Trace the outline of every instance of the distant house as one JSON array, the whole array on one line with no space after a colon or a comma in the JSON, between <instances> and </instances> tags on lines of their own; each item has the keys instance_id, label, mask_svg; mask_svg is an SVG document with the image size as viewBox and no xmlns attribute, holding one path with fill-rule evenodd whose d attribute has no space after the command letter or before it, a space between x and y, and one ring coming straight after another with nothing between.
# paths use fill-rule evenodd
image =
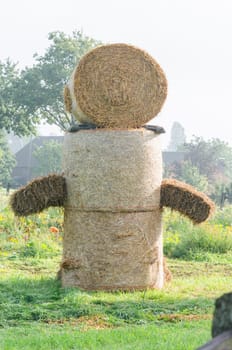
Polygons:
<instances>
[{"instance_id":1,"label":"distant house","mask_svg":"<svg viewBox=\"0 0 232 350\"><path fill-rule=\"evenodd\" d=\"M42 146L44 142L48 142L52 140L57 141L61 143L63 142L63 136L40 136L33 139L15 154L17 163L12 173L13 183L15 187L24 185L30 181L34 178L34 174L33 170L38 166L38 160L34 157L33 153L37 146ZM173 152L163 151L163 159L164 165L170 165L175 162L181 162L184 158L184 152Z\"/></svg>"},{"instance_id":2,"label":"distant house","mask_svg":"<svg viewBox=\"0 0 232 350\"><path fill-rule=\"evenodd\" d=\"M29 142L31 138L30 136L23 137L19 137L19 136L12 134L14 133L10 133L6 135L7 140L8 144L9 147L12 153L15 154Z\"/></svg>"},{"instance_id":3,"label":"distant house","mask_svg":"<svg viewBox=\"0 0 232 350\"><path fill-rule=\"evenodd\" d=\"M63 136L39 136L34 138L22 148L15 154L16 160L16 165L12 171L12 175L13 185L16 187L24 185L28 182L33 178L34 178L33 171L34 168L38 167L38 160L34 157L33 153L37 147L42 146L44 142L55 141L62 143L63 141Z\"/></svg>"}]
</instances>

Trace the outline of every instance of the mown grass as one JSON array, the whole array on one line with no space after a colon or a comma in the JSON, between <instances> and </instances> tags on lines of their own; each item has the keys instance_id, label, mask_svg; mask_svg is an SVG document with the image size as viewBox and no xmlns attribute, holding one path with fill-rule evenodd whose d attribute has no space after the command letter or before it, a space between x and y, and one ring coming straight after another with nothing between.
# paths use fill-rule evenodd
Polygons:
<instances>
[{"instance_id":1,"label":"mown grass","mask_svg":"<svg viewBox=\"0 0 232 350\"><path fill-rule=\"evenodd\" d=\"M2 349L7 350L20 349L29 350L33 349L37 350L42 349L50 350L54 349L61 350L69 350L73 349L84 350L93 350L97 349L108 350L117 350L122 349L129 350L139 350L143 349L152 350L156 349L165 350L188 350L195 349L205 338L204 329L206 325L204 321L196 323L181 322L174 325L167 323L161 326L157 325L111 329L97 330L79 331L76 327L68 325L64 326L56 326L44 327L38 324L30 328L28 327L26 331L20 328L9 329L5 331L6 336L2 342L0 338L0 345Z\"/></svg>"},{"instance_id":2,"label":"mown grass","mask_svg":"<svg viewBox=\"0 0 232 350\"><path fill-rule=\"evenodd\" d=\"M166 211L164 219L165 223L164 246L168 260L168 265L173 275L172 281L166 284L162 291L152 290L141 292L117 292L113 293L95 292L87 292L72 288L63 289L56 277L61 257L62 243L62 211L54 208L38 215L20 219L15 219L7 206L6 196L0 203L0 349L6 350L19 349L158 349L188 350L195 349L210 339L211 321L215 298L231 290L231 272L232 268L231 247L221 250L221 242L216 250L207 250L205 243L197 246L191 243L194 230L199 230L177 214ZM230 222L231 208L225 208L225 213L219 212L209 225L203 226L201 235L212 226L214 234L207 238L213 246L217 245L217 238L223 230L227 230L223 240L231 239ZM182 254L177 260L172 253L182 245Z\"/></svg>"}]
</instances>

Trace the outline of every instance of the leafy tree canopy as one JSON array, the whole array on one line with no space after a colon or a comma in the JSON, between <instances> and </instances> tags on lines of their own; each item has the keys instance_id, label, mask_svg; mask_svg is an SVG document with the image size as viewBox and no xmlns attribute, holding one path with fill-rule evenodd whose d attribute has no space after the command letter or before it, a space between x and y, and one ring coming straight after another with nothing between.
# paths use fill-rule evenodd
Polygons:
<instances>
[{"instance_id":1,"label":"leafy tree canopy","mask_svg":"<svg viewBox=\"0 0 232 350\"><path fill-rule=\"evenodd\" d=\"M10 184L11 178L11 173L13 168L15 164L15 159L8 146L7 142L5 138L4 132L0 130L0 185L6 187L9 182Z\"/></svg>"},{"instance_id":2,"label":"leafy tree canopy","mask_svg":"<svg viewBox=\"0 0 232 350\"><path fill-rule=\"evenodd\" d=\"M205 192L209 191L208 190L208 181L206 176L201 174L200 174L199 170L197 166L192 165L190 161L183 161L175 164L175 177L182 181L183 181L191 185L200 191Z\"/></svg>"},{"instance_id":3,"label":"leafy tree canopy","mask_svg":"<svg viewBox=\"0 0 232 350\"><path fill-rule=\"evenodd\" d=\"M42 56L34 54L35 64L31 67L27 67L20 72L17 68L17 65L9 61L4 63L0 62L0 129L5 129L8 131L12 131L19 136L34 133L36 125L43 120L50 124L55 124L65 131L74 122L72 117L65 112L63 101L63 89L75 66L86 52L101 43L84 35L81 31L76 31L70 36L58 31L49 34L48 38L51 44Z\"/></svg>"},{"instance_id":4,"label":"leafy tree canopy","mask_svg":"<svg viewBox=\"0 0 232 350\"><path fill-rule=\"evenodd\" d=\"M191 141L182 145L179 150L184 152L184 159L179 162L175 162L165 167L165 171L164 176L176 178L194 186L199 190L210 194L215 201L220 202L221 195L224 190L232 181L232 148L225 142L218 139L212 139L206 142L203 138L195 136Z\"/></svg>"},{"instance_id":5,"label":"leafy tree canopy","mask_svg":"<svg viewBox=\"0 0 232 350\"><path fill-rule=\"evenodd\" d=\"M28 113L27 108L22 104L16 103L15 98L15 94L17 93L15 83L20 77L20 73L16 65L9 60L5 62L0 62L0 130L3 129L8 132L12 131L18 135L24 135L29 134L35 131L35 126L38 122L38 118L34 115Z\"/></svg>"},{"instance_id":6,"label":"leafy tree canopy","mask_svg":"<svg viewBox=\"0 0 232 350\"><path fill-rule=\"evenodd\" d=\"M190 161L192 165L198 167L200 174L207 176L207 177L211 183L220 182L218 181L227 183L232 181L232 148L225 142L221 140L214 138L206 142L203 138L195 136L189 143L185 143L181 148L181 150L185 151L185 160Z\"/></svg>"},{"instance_id":7,"label":"leafy tree canopy","mask_svg":"<svg viewBox=\"0 0 232 350\"><path fill-rule=\"evenodd\" d=\"M50 45L43 56L34 55L36 63L32 68L27 68L22 71L19 78L15 81L14 88L14 97L17 104L27 109L29 115L34 115L38 116L40 120L44 120L48 123L57 125L61 130L67 130L74 122L73 117L66 113L64 109L63 94L64 87L74 68L82 56L91 49L101 43L85 36L79 31L75 31L72 36L67 35L62 32L53 32L49 34Z\"/></svg>"}]
</instances>

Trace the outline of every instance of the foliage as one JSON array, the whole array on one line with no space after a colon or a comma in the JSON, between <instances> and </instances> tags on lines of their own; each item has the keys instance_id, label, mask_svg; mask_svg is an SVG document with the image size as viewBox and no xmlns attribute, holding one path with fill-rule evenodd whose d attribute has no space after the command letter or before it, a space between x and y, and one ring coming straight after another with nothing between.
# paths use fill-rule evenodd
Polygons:
<instances>
[{"instance_id":1,"label":"foliage","mask_svg":"<svg viewBox=\"0 0 232 350\"><path fill-rule=\"evenodd\" d=\"M20 73L18 69L17 70L17 65L9 60L5 62L0 62L0 129L4 129L8 132L13 131L17 135L21 136L30 134L35 132L35 125L39 122L38 118L36 114L30 114L26 105L15 100L16 96L20 93L17 89L18 88L16 83L20 78Z\"/></svg>"},{"instance_id":2,"label":"foliage","mask_svg":"<svg viewBox=\"0 0 232 350\"><path fill-rule=\"evenodd\" d=\"M5 349L75 349L141 349L150 350L158 347L162 350L194 350L210 339L211 321L215 298L229 290L230 286L232 258L227 255L227 261L223 261L216 253L208 253L212 260L200 259L201 246L196 249L191 257L192 261L177 259L167 259L167 263L173 275L173 280L165 285L164 290L150 290L139 292L88 292L73 288L62 288L56 276L61 258L63 227L63 210L56 208L51 208L40 214L22 218L14 218L7 205L6 197L0 190L0 305L0 348ZM178 214L166 211L164 216L165 228L164 246L169 253L175 244L181 244L182 235L189 236L193 234L194 226ZM207 225L201 225L203 241L209 243L204 237L204 230L213 230L213 242L210 247L216 246L216 238L222 233L231 236L231 228L232 206L227 206L216 214ZM175 236L176 243L170 241ZM218 251L226 251L223 246ZM231 256L231 248L227 250ZM175 333L175 341L172 340Z\"/></svg>"},{"instance_id":3,"label":"foliage","mask_svg":"<svg viewBox=\"0 0 232 350\"><path fill-rule=\"evenodd\" d=\"M172 126L171 133L171 138L170 143L168 147L168 151L176 151L180 148L179 147L183 145L186 141L185 131L182 125L178 122L174 122Z\"/></svg>"},{"instance_id":4,"label":"foliage","mask_svg":"<svg viewBox=\"0 0 232 350\"><path fill-rule=\"evenodd\" d=\"M174 177L178 178L178 179L187 183L193 186L200 191L207 192L208 188L208 181L206 176L201 174L200 173L198 167L193 165L192 164L191 162L187 160L188 161L184 161L177 163L175 163L172 169L173 169L174 173Z\"/></svg>"},{"instance_id":5,"label":"foliage","mask_svg":"<svg viewBox=\"0 0 232 350\"><path fill-rule=\"evenodd\" d=\"M37 147L33 152L34 157L36 158L38 162L38 167L33 168L33 175L36 176L42 176L47 175L51 173L59 173L61 170L62 147L62 144L59 142L54 140L50 140L52 141L44 142L42 146L37 146Z\"/></svg>"},{"instance_id":6,"label":"foliage","mask_svg":"<svg viewBox=\"0 0 232 350\"><path fill-rule=\"evenodd\" d=\"M206 141L200 137L194 137L189 143L185 143L177 150L184 152L184 160L179 162L175 162L165 167L165 177L173 177L188 183L192 185L201 191L209 193L211 197L215 200L217 204L220 204L222 192L226 186L227 188L232 179L232 148L226 143L218 139L213 139Z\"/></svg>"},{"instance_id":7,"label":"foliage","mask_svg":"<svg viewBox=\"0 0 232 350\"><path fill-rule=\"evenodd\" d=\"M221 183L217 184L214 187L213 193L211 195L212 200L218 205L221 207L223 207L224 203L223 202L223 194L225 191L225 186L226 188L225 184Z\"/></svg>"},{"instance_id":8,"label":"foliage","mask_svg":"<svg viewBox=\"0 0 232 350\"><path fill-rule=\"evenodd\" d=\"M175 258L180 258L188 260L214 260L216 255L221 255L221 259L223 259L223 254L226 254L226 260L232 262L230 257L232 249L232 206L228 206L221 210L218 210L216 215L210 221L197 226L195 226L187 219L180 216L181 215L167 210L165 214L165 229L164 252L167 256ZM213 253L213 255L209 254Z\"/></svg>"},{"instance_id":9,"label":"foliage","mask_svg":"<svg viewBox=\"0 0 232 350\"><path fill-rule=\"evenodd\" d=\"M0 185L7 187L7 184L11 182L11 173L13 168L15 164L15 159L8 146L6 139L5 139L3 131L0 130Z\"/></svg>"},{"instance_id":10,"label":"foliage","mask_svg":"<svg viewBox=\"0 0 232 350\"><path fill-rule=\"evenodd\" d=\"M62 226L63 224L63 214L62 210L58 208L54 208L48 212L44 212L40 214L28 217L14 218L12 211L7 207L6 207L0 211L0 229L1 241L0 252L8 255L10 259L15 259L18 257L35 257L39 258L46 257L51 257L60 255L63 232ZM51 227L55 227L59 230L56 232L51 232Z\"/></svg>"},{"instance_id":11,"label":"foliage","mask_svg":"<svg viewBox=\"0 0 232 350\"><path fill-rule=\"evenodd\" d=\"M203 140L203 138L199 137L194 137L189 143L185 143L181 148L182 151L185 151L185 160L189 161L192 165L198 167L200 174L201 174L207 177L210 183L229 182L229 180L232 180L232 148L225 142L218 139L212 139L208 141Z\"/></svg>"},{"instance_id":12,"label":"foliage","mask_svg":"<svg viewBox=\"0 0 232 350\"><path fill-rule=\"evenodd\" d=\"M227 205L221 209L218 208L212 219L211 217L210 223L218 225L222 225L224 227L232 227L232 207L231 205Z\"/></svg>"},{"instance_id":13,"label":"foliage","mask_svg":"<svg viewBox=\"0 0 232 350\"><path fill-rule=\"evenodd\" d=\"M224 202L227 200L231 205L232 203L232 183L231 183L226 186L225 187L223 193L223 203L222 203L224 206Z\"/></svg>"},{"instance_id":14,"label":"foliage","mask_svg":"<svg viewBox=\"0 0 232 350\"><path fill-rule=\"evenodd\" d=\"M74 122L73 117L66 113L64 109L63 96L63 89L75 66L86 52L101 43L84 35L79 31L75 31L72 36L66 35L65 33L57 31L49 34L48 38L51 43L43 56L34 55L36 64L30 68L26 67L14 81L12 92L15 104L24 107L28 116L36 116L41 120L45 120L47 123L56 125L63 130L67 130Z\"/></svg>"},{"instance_id":15,"label":"foliage","mask_svg":"<svg viewBox=\"0 0 232 350\"><path fill-rule=\"evenodd\" d=\"M232 182L227 185L223 184L216 184L214 188L214 191L211 196L214 201L222 208L226 203L232 204Z\"/></svg>"}]
</instances>

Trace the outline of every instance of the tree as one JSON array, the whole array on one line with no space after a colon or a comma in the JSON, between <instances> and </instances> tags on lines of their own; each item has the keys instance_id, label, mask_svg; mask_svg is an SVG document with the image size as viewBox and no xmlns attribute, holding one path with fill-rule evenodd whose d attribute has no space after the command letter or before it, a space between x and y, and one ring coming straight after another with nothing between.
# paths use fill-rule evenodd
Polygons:
<instances>
[{"instance_id":1,"label":"tree","mask_svg":"<svg viewBox=\"0 0 232 350\"><path fill-rule=\"evenodd\" d=\"M51 141L45 142L42 146L38 146L34 151L33 154L35 158L36 158L38 162L38 166L34 170L34 176L42 176L47 175L51 173L59 173L61 170L62 147L62 143L52 140Z\"/></svg>"},{"instance_id":2,"label":"tree","mask_svg":"<svg viewBox=\"0 0 232 350\"><path fill-rule=\"evenodd\" d=\"M222 208L225 204L227 202L230 204L232 204L232 181L231 183L227 185L223 184L220 183L215 185L214 193L212 195L212 199Z\"/></svg>"},{"instance_id":3,"label":"tree","mask_svg":"<svg viewBox=\"0 0 232 350\"><path fill-rule=\"evenodd\" d=\"M61 130L67 130L74 122L74 118L65 112L63 98L63 89L74 68L84 54L101 43L84 35L79 31L73 32L72 37L60 31L50 33L48 39L52 42L43 56L34 55L36 63L33 67L24 69L21 73L19 78L15 79L12 89L12 93L14 97L14 102L19 106L26 110L29 116L37 116L40 120L44 120L48 123L57 125Z\"/></svg>"},{"instance_id":4,"label":"tree","mask_svg":"<svg viewBox=\"0 0 232 350\"><path fill-rule=\"evenodd\" d=\"M220 203L222 194L225 192L225 198L230 198L230 194L229 190L224 191L232 181L232 148L225 142L218 139L212 139L206 142L203 138L195 136L189 143L185 143L178 149L184 152L184 160L180 162L175 162L165 168L165 176L177 178L192 185L198 189L198 190L210 193L211 197L218 203Z\"/></svg>"},{"instance_id":5,"label":"tree","mask_svg":"<svg viewBox=\"0 0 232 350\"><path fill-rule=\"evenodd\" d=\"M181 145L183 145L186 141L185 131L182 125L178 122L174 122L172 126L171 133L171 139L168 148L169 151L177 151Z\"/></svg>"},{"instance_id":6,"label":"tree","mask_svg":"<svg viewBox=\"0 0 232 350\"><path fill-rule=\"evenodd\" d=\"M35 132L35 126L38 122L37 116L33 114L29 114L27 108L22 104L16 103L15 98L16 88L15 83L19 78L20 74L17 69L17 65L13 63L9 60L5 62L0 62L0 130L3 129L8 132L12 131L19 136L26 135L30 134Z\"/></svg>"},{"instance_id":7,"label":"tree","mask_svg":"<svg viewBox=\"0 0 232 350\"><path fill-rule=\"evenodd\" d=\"M220 182L229 183L232 179L232 148L225 142L218 139L212 139L208 141L203 140L203 138L195 136L189 143L185 143L181 148L182 151L185 151L185 160L190 162L199 169L200 174L205 175L212 184Z\"/></svg>"},{"instance_id":8,"label":"tree","mask_svg":"<svg viewBox=\"0 0 232 350\"><path fill-rule=\"evenodd\" d=\"M175 172L175 177L182 181L183 181L193 186L200 191L205 192L209 191L208 190L208 180L206 176L201 174L200 173L198 167L193 165L190 161L183 161L175 164L175 169L174 174Z\"/></svg>"},{"instance_id":9,"label":"tree","mask_svg":"<svg viewBox=\"0 0 232 350\"><path fill-rule=\"evenodd\" d=\"M14 157L9 148L4 135L3 131L0 130L0 185L4 186L4 187L8 186L6 185L11 182L11 176L12 170L16 162Z\"/></svg>"}]
</instances>

